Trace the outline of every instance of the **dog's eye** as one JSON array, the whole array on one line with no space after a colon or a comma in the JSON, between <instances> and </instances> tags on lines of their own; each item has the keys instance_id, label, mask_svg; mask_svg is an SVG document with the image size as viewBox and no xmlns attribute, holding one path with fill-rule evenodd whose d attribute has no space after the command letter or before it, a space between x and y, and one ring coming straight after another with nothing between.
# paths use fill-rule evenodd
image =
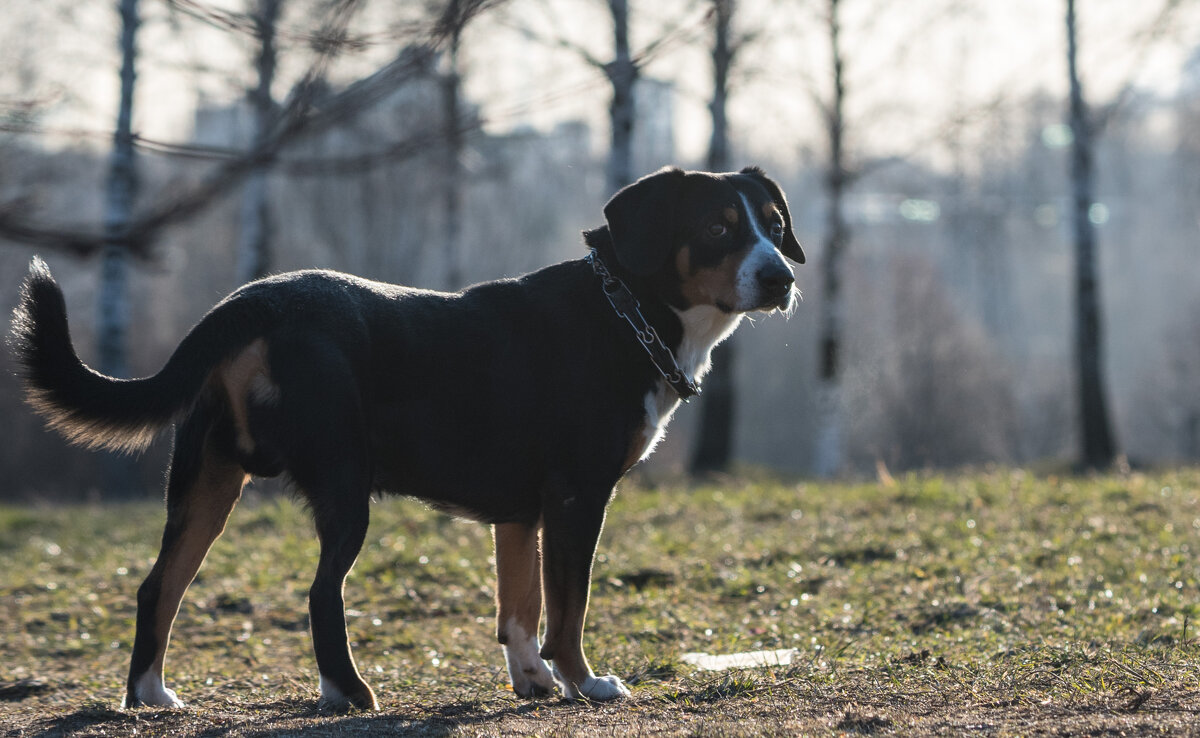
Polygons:
<instances>
[{"instance_id":1,"label":"dog's eye","mask_svg":"<svg viewBox=\"0 0 1200 738\"><path fill-rule=\"evenodd\" d=\"M714 238L719 238L725 235L728 231L727 227L721 223L713 223L708 228L708 235Z\"/></svg>"},{"instance_id":2,"label":"dog's eye","mask_svg":"<svg viewBox=\"0 0 1200 738\"><path fill-rule=\"evenodd\" d=\"M777 221L772 224L770 229L770 233L773 238L782 238L784 231L784 227L783 223Z\"/></svg>"}]
</instances>

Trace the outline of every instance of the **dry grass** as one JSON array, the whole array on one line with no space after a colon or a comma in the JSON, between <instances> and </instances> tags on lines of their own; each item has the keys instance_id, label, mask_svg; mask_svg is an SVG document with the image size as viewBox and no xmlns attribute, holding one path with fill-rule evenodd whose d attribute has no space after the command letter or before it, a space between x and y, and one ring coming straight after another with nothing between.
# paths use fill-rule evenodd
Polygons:
<instances>
[{"instance_id":1,"label":"dry grass","mask_svg":"<svg viewBox=\"0 0 1200 738\"><path fill-rule=\"evenodd\" d=\"M489 533L479 525L449 520L408 501L386 501L376 507L368 544L347 586L349 619L360 667L382 701L379 714L322 715L315 710L315 668L308 641L304 598L317 550L304 509L284 499L243 503L184 602L168 663L168 682L189 704L183 711L117 710L133 632L134 591L152 561L161 524L160 505L0 509L0 619L0 706L6 735L502 735L1079 735L1200 734L1200 654L1193 628L1200 604L1196 557L1200 542L1200 472L1184 472L1088 478L1042 478L1020 472L908 477L889 487L732 479L704 486L624 487L612 507L598 560L587 639L593 664L634 684L632 700L603 705L519 701L509 690L494 633ZM684 652L726 653L779 647L800 650L790 666L719 673L701 672L679 661Z\"/></svg>"}]
</instances>

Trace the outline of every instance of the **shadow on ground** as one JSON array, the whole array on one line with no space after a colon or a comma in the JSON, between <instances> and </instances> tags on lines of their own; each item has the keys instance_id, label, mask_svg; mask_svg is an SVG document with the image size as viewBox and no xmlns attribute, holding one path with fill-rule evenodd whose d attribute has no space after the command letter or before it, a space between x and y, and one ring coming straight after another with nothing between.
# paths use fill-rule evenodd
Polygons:
<instances>
[{"instance_id":1,"label":"shadow on ground","mask_svg":"<svg viewBox=\"0 0 1200 738\"><path fill-rule=\"evenodd\" d=\"M70 713L36 722L30 735L40 738L111 735L166 736L188 736L196 738L220 738L224 736L255 738L284 734L311 736L340 735L401 735L444 736L477 726L497 725L511 718L531 717L561 710L577 710L581 707L562 700L519 704L498 708L480 703L454 703L420 709L420 717L408 717L395 711L375 713L355 712L341 716L317 710L311 701L296 699L241 705L235 710L183 708L179 710L144 708L124 710L98 706L85 707Z\"/></svg>"}]
</instances>

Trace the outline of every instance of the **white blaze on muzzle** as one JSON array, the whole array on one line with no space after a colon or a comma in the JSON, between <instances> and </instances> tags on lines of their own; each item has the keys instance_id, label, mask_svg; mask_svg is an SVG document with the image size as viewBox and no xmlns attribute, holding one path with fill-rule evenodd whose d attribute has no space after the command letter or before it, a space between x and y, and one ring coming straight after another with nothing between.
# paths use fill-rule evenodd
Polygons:
<instances>
[{"instance_id":1,"label":"white blaze on muzzle","mask_svg":"<svg viewBox=\"0 0 1200 738\"><path fill-rule=\"evenodd\" d=\"M739 192L738 194L753 235L754 241L736 274L735 283L735 291L737 302L733 309L740 311L747 311L762 307L765 300L759 276L767 270L777 270L781 268L789 274L794 274L770 237L764 232L751 204L746 196Z\"/></svg>"}]
</instances>

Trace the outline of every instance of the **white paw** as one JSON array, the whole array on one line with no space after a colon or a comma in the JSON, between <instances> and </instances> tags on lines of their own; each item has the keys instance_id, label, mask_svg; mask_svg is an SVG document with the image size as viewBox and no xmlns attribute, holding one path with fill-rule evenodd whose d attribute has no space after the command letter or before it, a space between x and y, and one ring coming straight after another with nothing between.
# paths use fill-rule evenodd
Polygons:
<instances>
[{"instance_id":1,"label":"white paw","mask_svg":"<svg viewBox=\"0 0 1200 738\"><path fill-rule=\"evenodd\" d=\"M608 675L601 677L590 675L580 683L569 682L556 673L559 682L562 686L564 697L569 700L583 698L594 701L609 701L628 697L631 693L627 686L615 675Z\"/></svg>"},{"instance_id":2,"label":"white paw","mask_svg":"<svg viewBox=\"0 0 1200 738\"><path fill-rule=\"evenodd\" d=\"M579 689L586 698L598 701L606 701L628 697L631 693L628 687L615 675L608 675L601 677L589 677Z\"/></svg>"},{"instance_id":3,"label":"white paw","mask_svg":"<svg viewBox=\"0 0 1200 738\"><path fill-rule=\"evenodd\" d=\"M349 700L334 683L323 675L319 675L319 686L320 694L319 705L323 708L340 708L349 704Z\"/></svg>"},{"instance_id":4,"label":"white paw","mask_svg":"<svg viewBox=\"0 0 1200 738\"><path fill-rule=\"evenodd\" d=\"M551 696L556 690L555 681L547 665L539 658L535 661L524 662L513 658L506 648L506 659L508 667L508 671L514 693L523 698L537 698Z\"/></svg>"},{"instance_id":5,"label":"white paw","mask_svg":"<svg viewBox=\"0 0 1200 738\"><path fill-rule=\"evenodd\" d=\"M359 691L354 695L347 695L331 680L320 674L319 682L320 696L317 709L334 712L345 712L353 708L368 710L379 710L374 694L366 684L362 683Z\"/></svg>"},{"instance_id":6,"label":"white paw","mask_svg":"<svg viewBox=\"0 0 1200 738\"><path fill-rule=\"evenodd\" d=\"M160 676L151 672L146 672L135 684L135 694L139 703L146 706L174 708L182 708L184 704L173 690L166 688L162 681Z\"/></svg>"},{"instance_id":7,"label":"white paw","mask_svg":"<svg viewBox=\"0 0 1200 738\"><path fill-rule=\"evenodd\" d=\"M523 698L537 698L550 696L556 692L555 680L547 664L540 656L537 637L526 633L515 621L510 621L506 628L508 643L503 646L507 668L514 693Z\"/></svg>"}]
</instances>

